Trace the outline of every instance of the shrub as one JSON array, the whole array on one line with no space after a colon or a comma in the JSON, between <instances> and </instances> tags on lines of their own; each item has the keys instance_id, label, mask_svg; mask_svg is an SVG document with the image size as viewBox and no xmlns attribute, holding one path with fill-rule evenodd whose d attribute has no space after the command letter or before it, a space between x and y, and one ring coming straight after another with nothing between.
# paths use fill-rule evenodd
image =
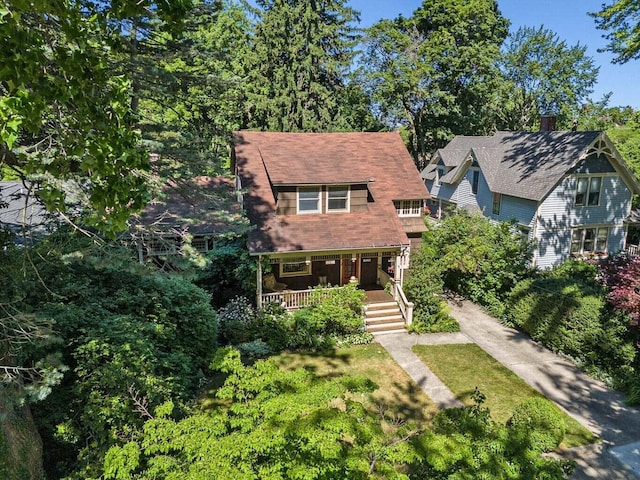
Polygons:
<instances>
[{"instance_id":1,"label":"shrub","mask_svg":"<svg viewBox=\"0 0 640 480\"><path fill-rule=\"evenodd\" d=\"M439 262L431 256L431 252L425 244L422 249L412 255L411 260L411 266L403 287L408 299L414 303L414 311L413 320L409 330L415 333L446 332L459 331L459 326L455 320L448 315L448 308L443 296L442 268Z\"/></svg>"},{"instance_id":2,"label":"shrub","mask_svg":"<svg viewBox=\"0 0 640 480\"><path fill-rule=\"evenodd\" d=\"M551 278L528 279L519 283L512 291L507 304L505 319L508 324L521 328L534 339L541 342L553 351L562 352L575 358L584 359L590 340L602 335L602 325L600 319L605 303L602 296L575 279Z\"/></svg>"},{"instance_id":3,"label":"shrub","mask_svg":"<svg viewBox=\"0 0 640 480\"><path fill-rule=\"evenodd\" d=\"M548 452L557 448L565 437L566 429L562 413L556 405L544 398L529 398L516 406L512 415L507 424L510 429L512 440L516 442L519 448L530 449L536 452Z\"/></svg>"}]
</instances>

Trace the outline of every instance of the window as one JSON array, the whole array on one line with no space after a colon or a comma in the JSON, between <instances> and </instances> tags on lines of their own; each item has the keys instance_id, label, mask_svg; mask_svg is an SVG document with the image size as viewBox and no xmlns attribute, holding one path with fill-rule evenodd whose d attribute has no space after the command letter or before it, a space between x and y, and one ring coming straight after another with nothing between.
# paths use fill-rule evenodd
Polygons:
<instances>
[{"instance_id":1,"label":"window","mask_svg":"<svg viewBox=\"0 0 640 480\"><path fill-rule=\"evenodd\" d=\"M320 187L299 187L298 190L298 213L320 213Z\"/></svg>"},{"instance_id":2,"label":"window","mask_svg":"<svg viewBox=\"0 0 640 480\"><path fill-rule=\"evenodd\" d=\"M398 201L394 201L394 203L398 216L405 216L403 217L412 216L420 216L422 208L422 200L402 200Z\"/></svg>"},{"instance_id":3,"label":"window","mask_svg":"<svg viewBox=\"0 0 640 480\"><path fill-rule=\"evenodd\" d=\"M441 178L445 176L445 169L442 167L438 167L436 170L436 174L435 183L436 185L440 185L440 182Z\"/></svg>"},{"instance_id":4,"label":"window","mask_svg":"<svg viewBox=\"0 0 640 480\"><path fill-rule=\"evenodd\" d=\"M305 257L295 257L297 258L283 259L280 264L280 277L302 276L311 275L311 262Z\"/></svg>"},{"instance_id":5,"label":"window","mask_svg":"<svg viewBox=\"0 0 640 480\"><path fill-rule=\"evenodd\" d=\"M608 227L591 227L589 228L577 228L572 230L571 251L572 254L576 254L596 252L607 252L607 242L609 230Z\"/></svg>"},{"instance_id":6,"label":"window","mask_svg":"<svg viewBox=\"0 0 640 480\"><path fill-rule=\"evenodd\" d=\"M597 206L599 203L602 180L602 177L578 177L577 181L575 199L575 205Z\"/></svg>"},{"instance_id":7,"label":"window","mask_svg":"<svg viewBox=\"0 0 640 480\"><path fill-rule=\"evenodd\" d=\"M327 192L327 211L349 211L349 190L348 186L329 186Z\"/></svg>"},{"instance_id":8,"label":"window","mask_svg":"<svg viewBox=\"0 0 640 480\"><path fill-rule=\"evenodd\" d=\"M501 194L499 193L495 193L494 191L493 196L492 208L492 212L495 216L500 214L501 206Z\"/></svg>"},{"instance_id":9,"label":"window","mask_svg":"<svg viewBox=\"0 0 640 480\"><path fill-rule=\"evenodd\" d=\"M478 190L479 178L479 171L475 169L472 173L472 192L474 195L477 194Z\"/></svg>"}]
</instances>

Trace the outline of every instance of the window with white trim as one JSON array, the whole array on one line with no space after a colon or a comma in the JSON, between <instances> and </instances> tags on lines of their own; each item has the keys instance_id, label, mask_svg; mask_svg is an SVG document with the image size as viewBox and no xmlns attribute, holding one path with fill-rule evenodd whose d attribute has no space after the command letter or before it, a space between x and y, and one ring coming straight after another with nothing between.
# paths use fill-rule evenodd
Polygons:
<instances>
[{"instance_id":1,"label":"window with white trim","mask_svg":"<svg viewBox=\"0 0 640 480\"><path fill-rule=\"evenodd\" d=\"M599 204L602 181L602 177L577 177L575 200L575 205L582 206L598 206Z\"/></svg>"},{"instance_id":2,"label":"window with white trim","mask_svg":"<svg viewBox=\"0 0 640 480\"><path fill-rule=\"evenodd\" d=\"M396 209L398 216L402 217L417 216L421 216L422 206L422 200L399 200L393 202Z\"/></svg>"},{"instance_id":3,"label":"window with white trim","mask_svg":"<svg viewBox=\"0 0 640 480\"><path fill-rule=\"evenodd\" d=\"M441 180L445 175L445 169L442 167L437 167L436 171L435 184L436 185L440 185Z\"/></svg>"},{"instance_id":4,"label":"window with white trim","mask_svg":"<svg viewBox=\"0 0 640 480\"><path fill-rule=\"evenodd\" d=\"M306 276L311 274L311 262L308 258L304 257L294 257L296 258L283 259L280 263L280 277L302 276Z\"/></svg>"},{"instance_id":5,"label":"window with white trim","mask_svg":"<svg viewBox=\"0 0 640 480\"><path fill-rule=\"evenodd\" d=\"M320 187L298 187L298 213L320 213Z\"/></svg>"},{"instance_id":6,"label":"window with white trim","mask_svg":"<svg viewBox=\"0 0 640 480\"><path fill-rule=\"evenodd\" d=\"M588 228L575 228L572 230L571 249L571 253L575 254L601 252L607 252L607 243L609 232L609 227L590 227Z\"/></svg>"},{"instance_id":7,"label":"window with white trim","mask_svg":"<svg viewBox=\"0 0 640 480\"><path fill-rule=\"evenodd\" d=\"M349 211L349 186L327 186L327 211L339 211L344 212Z\"/></svg>"}]
</instances>

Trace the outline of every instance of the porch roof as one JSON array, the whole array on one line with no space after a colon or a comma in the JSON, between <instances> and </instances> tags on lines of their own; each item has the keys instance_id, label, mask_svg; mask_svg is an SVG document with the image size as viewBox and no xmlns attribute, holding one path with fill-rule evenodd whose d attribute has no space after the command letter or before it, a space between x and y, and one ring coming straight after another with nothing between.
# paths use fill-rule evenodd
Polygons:
<instances>
[{"instance_id":1,"label":"porch roof","mask_svg":"<svg viewBox=\"0 0 640 480\"><path fill-rule=\"evenodd\" d=\"M253 254L282 253L299 251L305 252L397 247L410 244L403 229L390 225L386 214L377 210L363 213L351 213L312 215L301 215L279 216L272 221L267 228L268 234L263 231L253 230L248 235L249 250Z\"/></svg>"}]
</instances>

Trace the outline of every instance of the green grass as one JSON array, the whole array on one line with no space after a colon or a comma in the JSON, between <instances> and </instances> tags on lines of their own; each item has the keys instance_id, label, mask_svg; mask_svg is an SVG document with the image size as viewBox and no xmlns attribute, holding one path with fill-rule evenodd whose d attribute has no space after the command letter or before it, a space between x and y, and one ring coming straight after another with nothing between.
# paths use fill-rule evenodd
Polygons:
<instances>
[{"instance_id":1,"label":"green grass","mask_svg":"<svg viewBox=\"0 0 640 480\"><path fill-rule=\"evenodd\" d=\"M365 377L377 384L378 388L371 395L358 399L376 412L383 408L387 414L406 421L412 421L426 427L439 409L426 394L422 391L390 356L380 344L371 344L338 349L322 353L283 353L271 358L282 368L287 369L304 368L319 377L328 377L345 375Z\"/></svg>"},{"instance_id":2,"label":"green grass","mask_svg":"<svg viewBox=\"0 0 640 480\"><path fill-rule=\"evenodd\" d=\"M489 408L492 416L496 421L504 423L510 418L515 406L525 399L532 397L544 397L527 384L514 373L507 369L475 344L457 344L455 345L414 346L413 350L419 357L465 405L473 405L471 396L476 386L486 397L485 406ZM565 414L567 433L560 447L567 448L594 443L598 438L571 417Z\"/></svg>"}]
</instances>

